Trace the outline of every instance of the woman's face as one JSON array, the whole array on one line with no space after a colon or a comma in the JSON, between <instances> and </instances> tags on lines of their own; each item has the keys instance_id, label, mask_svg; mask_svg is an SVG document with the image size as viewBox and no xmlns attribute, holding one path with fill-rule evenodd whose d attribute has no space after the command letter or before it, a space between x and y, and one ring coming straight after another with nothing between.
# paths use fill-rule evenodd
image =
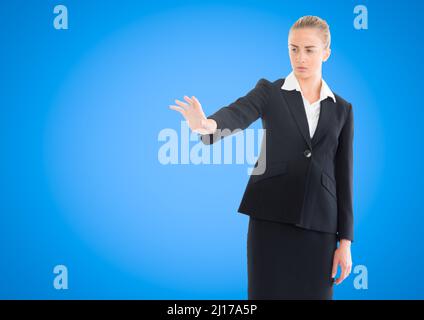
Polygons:
<instances>
[{"instance_id":1,"label":"woman's face","mask_svg":"<svg viewBox=\"0 0 424 320\"><path fill-rule=\"evenodd\" d=\"M292 68L295 75L298 78L306 79L312 76L321 76L322 68L322 62L327 60L331 52L330 48L325 49L324 40L320 30L315 28L303 28L299 29L293 29L290 34L288 42L289 54Z\"/></svg>"}]
</instances>

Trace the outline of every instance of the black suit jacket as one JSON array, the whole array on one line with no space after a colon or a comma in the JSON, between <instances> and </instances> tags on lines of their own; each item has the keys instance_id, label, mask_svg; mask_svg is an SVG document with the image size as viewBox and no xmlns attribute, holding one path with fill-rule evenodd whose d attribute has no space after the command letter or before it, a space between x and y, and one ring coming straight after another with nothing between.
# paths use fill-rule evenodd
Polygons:
<instances>
[{"instance_id":1,"label":"black suit jacket","mask_svg":"<svg viewBox=\"0 0 424 320\"><path fill-rule=\"evenodd\" d=\"M308 124L301 93L295 90L289 91L281 89L285 79L279 79L273 82L261 78L255 87L244 96L227 106L223 107L208 117L217 121L218 129L214 134L199 135L204 144L210 144L247 127L258 118L262 118L262 125L265 131L260 153L243 195L238 212L264 219L295 224L304 228L333 233L337 233L338 238L353 240L353 208L352 204L353 152L353 135L354 129L352 104L335 94L336 103L329 97L322 101L318 124L312 139L310 137Z\"/></svg>"}]
</instances>

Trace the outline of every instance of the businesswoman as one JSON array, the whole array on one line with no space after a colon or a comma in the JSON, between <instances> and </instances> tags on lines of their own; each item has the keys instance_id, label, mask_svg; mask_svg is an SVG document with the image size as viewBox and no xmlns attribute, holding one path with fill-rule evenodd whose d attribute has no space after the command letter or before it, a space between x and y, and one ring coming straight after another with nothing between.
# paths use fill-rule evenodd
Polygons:
<instances>
[{"instance_id":1,"label":"businesswoman","mask_svg":"<svg viewBox=\"0 0 424 320\"><path fill-rule=\"evenodd\" d=\"M304 16L295 22L288 33L288 47L292 71L286 77L272 82L263 78L244 96L206 118L198 98L185 96L185 102L178 100L170 108L181 113L192 130L198 133L203 144L212 144L223 138L248 127L251 123L260 118L265 132L260 154L247 184L238 212L250 215L247 239L248 299L333 299L333 284L339 284L350 274L352 263L350 247L353 240L352 180L353 170L353 115L352 104L333 92L322 77L322 65L330 56L330 33L328 24L317 16ZM340 266L340 275L335 279Z\"/></svg>"}]
</instances>

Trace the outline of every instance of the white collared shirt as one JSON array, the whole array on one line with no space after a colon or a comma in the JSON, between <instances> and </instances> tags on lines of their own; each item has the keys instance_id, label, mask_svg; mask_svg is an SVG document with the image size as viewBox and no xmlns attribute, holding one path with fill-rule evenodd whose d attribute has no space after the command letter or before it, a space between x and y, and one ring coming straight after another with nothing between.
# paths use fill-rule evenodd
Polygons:
<instances>
[{"instance_id":1,"label":"white collared shirt","mask_svg":"<svg viewBox=\"0 0 424 320\"><path fill-rule=\"evenodd\" d=\"M285 78L285 81L281 88L281 89L286 90L296 90L301 92L301 94L307 117L308 125L309 125L310 137L312 138L315 132L317 126L320 113L321 101L329 97L330 97L336 102L335 96L326 83L323 78L320 93L320 99L311 104L309 102L304 96L298 81L292 70L292 72Z\"/></svg>"}]
</instances>

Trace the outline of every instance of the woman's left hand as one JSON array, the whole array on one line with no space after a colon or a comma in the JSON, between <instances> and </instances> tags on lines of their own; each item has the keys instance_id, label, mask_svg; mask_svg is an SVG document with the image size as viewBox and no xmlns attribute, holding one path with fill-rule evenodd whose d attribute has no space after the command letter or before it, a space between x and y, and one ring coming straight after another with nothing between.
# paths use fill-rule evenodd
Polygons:
<instances>
[{"instance_id":1,"label":"woman's left hand","mask_svg":"<svg viewBox=\"0 0 424 320\"><path fill-rule=\"evenodd\" d=\"M332 278L336 278L337 270L339 264L341 268L341 274L335 281L336 285L340 284L351 272L352 265L351 252L350 248L351 246L351 241L346 239L340 239L339 247L335 250L333 259Z\"/></svg>"}]
</instances>

